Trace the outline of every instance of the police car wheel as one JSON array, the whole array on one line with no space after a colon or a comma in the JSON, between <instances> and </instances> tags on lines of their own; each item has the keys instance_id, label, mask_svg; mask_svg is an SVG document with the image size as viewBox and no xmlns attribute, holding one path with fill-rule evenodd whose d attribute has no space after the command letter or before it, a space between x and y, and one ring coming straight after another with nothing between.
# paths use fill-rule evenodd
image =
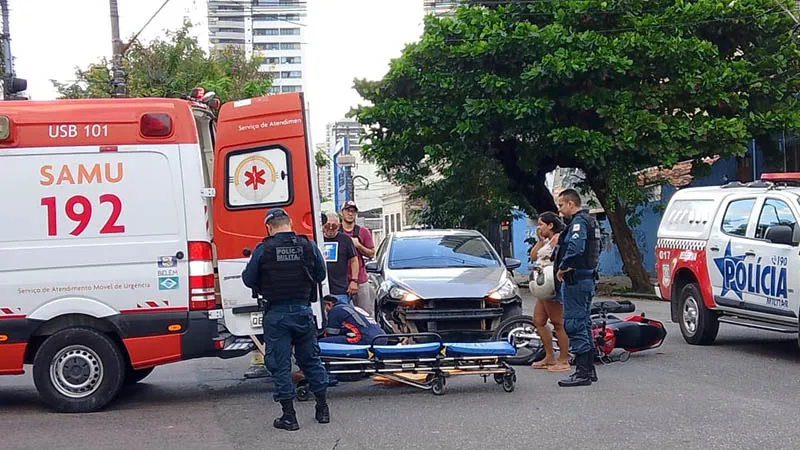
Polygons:
<instances>
[{"instance_id":1,"label":"police car wheel","mask_svg":"<svg viewBox=\"0 0 800 450\"><path fill-rule=\"evenodd\" d=\"M34 359L33 376L35 385L42 399L52 408L59 412L76 413L92 412L103 408L117 396L122 387L126 370L126 365L123 355L115 342L101 332L86 328L69 328L61 331L47 338L38 350Z\"/></svg>"},{"instance_id":2,"label":"police car wheel","mask_svg":"<svg viewBox=\"0 0 800 450\"><path fill-rule=\"evenodd\" d=\"M679 323L681 332L686 342L693 345L709 345L713 343L716 338L719 327L719 323L716 316L713 311L708 310L703 302L699 287L696 283L689 283L680 290L679 299L680 318Z\"/></svg>"}]
</instances>

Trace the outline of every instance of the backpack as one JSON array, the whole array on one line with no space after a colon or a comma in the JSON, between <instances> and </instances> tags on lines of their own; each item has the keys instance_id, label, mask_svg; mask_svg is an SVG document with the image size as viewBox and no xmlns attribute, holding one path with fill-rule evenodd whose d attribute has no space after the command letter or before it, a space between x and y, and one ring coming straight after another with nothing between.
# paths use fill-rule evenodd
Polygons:
<instances>
[{"instance_id":1,"label":"backpack","mask_svg":"<svg viewBox=\"0 0 800 450\"><path fill-rule=\"evenodd\" d=\"M360 229L359 225L354 223L353 234L352 238L353 237L359 238L360 234ZM340 229L338 229L342 232L344 232L344 229L342 224L340 224Z\"/></svg>"}]
</instances>

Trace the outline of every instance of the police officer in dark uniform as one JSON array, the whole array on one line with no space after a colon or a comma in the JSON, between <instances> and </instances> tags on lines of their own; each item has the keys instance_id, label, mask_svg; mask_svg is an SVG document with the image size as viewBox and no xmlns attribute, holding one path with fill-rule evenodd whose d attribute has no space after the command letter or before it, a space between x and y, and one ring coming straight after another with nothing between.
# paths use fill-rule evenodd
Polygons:
<instances>
[{"instance_id":1,"label":"police officer in dark uniform","mask_svg":"<svg viewBox=\"0 0 800 450\"><path fill-rule=\"evenodd\" d=\"M264 300L262 305L265 309L263 320L264 335L266 347L266 365L272 375L276 391L273 398L282 404L283 414L272 423L277 428L292 431L299 429L294 404L296 393L291 376L291 350L294 345L296 362L305 375L316 398L316 420L320 423L329 423L330 415L326 397L328 382L327 374L320 360L316 326L310 303L316 301L317 285L326 278L326 266L321 253L313 241L293 232L291 220L285 210L278 208L268 211L265 219L268 235L252 252L251 258L242 274L244 284L259 294Z\"/></svg>"},{"instance_id":2,"label":"police officer in dark uniform","mask_svg":"<svg viewBox=\"0 0 800 450\"><path fill-rule=\"evenodd\" d=\"M561 292L564 303L564 324L575 358L576 370L567 378L558 382L559 386L565 387L590 385L598 379L594 366L595 354L591 327L590 312L591 304L595 291L595 282L600 250L600 231L599 224L586 210L581 208L581 198L575 190L568 189L559 194L557 203L559 212L565 219L567 225L559 237L556 265L558 269L557 277L561 284Z\"/></svg>"}]
</instances>

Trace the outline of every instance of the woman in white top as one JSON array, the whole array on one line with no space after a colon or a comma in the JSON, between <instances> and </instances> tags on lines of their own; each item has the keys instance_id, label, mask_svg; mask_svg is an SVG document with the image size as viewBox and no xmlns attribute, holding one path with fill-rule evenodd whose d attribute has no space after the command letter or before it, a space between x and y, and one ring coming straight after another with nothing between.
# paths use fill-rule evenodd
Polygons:
<instances>
[{"instance_id":1,"label":"woman in white top","mask_svg":"<svg viewBox=\"0 0 800 450\"><path fill-rule=\"evenodd\" d=\"M545 352L545 358L532 364L532 368L545 369L552 372L569 371L569 346L568 337L563 326L563 304L557 288L555 298L549 300L543 299L535 299L533 321L538 333L541 338ZM539 215L536 232L538 241L531 250L530 255L531 260L535 261L534 271L540 271L545 269L552 270L554 252L558 242L559 234L562 230L564 225L556 214L548 211ZM548 319L552 323L560 349L558 361L555 359L551 331L547 325Z\"/></svg>"}]
</instances>

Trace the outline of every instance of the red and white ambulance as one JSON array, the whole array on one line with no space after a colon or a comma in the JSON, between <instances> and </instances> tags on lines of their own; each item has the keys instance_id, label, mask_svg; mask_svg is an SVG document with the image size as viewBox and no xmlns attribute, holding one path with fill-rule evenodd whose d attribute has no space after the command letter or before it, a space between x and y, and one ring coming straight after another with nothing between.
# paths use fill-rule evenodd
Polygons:
<instances>
[{"instance_id":1,"label":"red and white ambulance","mask_svg":"<svg viewBox=\"0 0 800 450\"><path fill-rule=\"evenodd\" d=\"M292 217L295 230L322 244L319 198L302 94L281 94L225 103L216 118L208 104L214 97L210 92L201 99L112 99L0 102L0 195L4 203L0 231L0 374L23 374L25 364L32 364L34 383L45 402L57 411L86 412L100 409L114 399L124 384L140 381L159 365L201 357L233 357L248 354L262 330L256 300L242 283L241 273L253 248L266 234L263 221L267 208L282 206ZM327 283L320 284L320 296L327 293Z\"/></svg>"},{"instance_id":2,"label":"red and white ambulance","mask_svg":"<svg viewBox=\"0 0 800 450\"><path fill-rule=\"evenodd\" d=\"M656 252L657 293L662 298L671 302L671 320L679 324L684 340L693 345L709 345L716 339L720 323L797 335L800 310L800 277L792 275L791 267L800 267L800 173L771 173L762 175L761 180L746 184L735 182L720 186L681 189L671 198L660 223Z\"/></svg>"}]
</instances>

